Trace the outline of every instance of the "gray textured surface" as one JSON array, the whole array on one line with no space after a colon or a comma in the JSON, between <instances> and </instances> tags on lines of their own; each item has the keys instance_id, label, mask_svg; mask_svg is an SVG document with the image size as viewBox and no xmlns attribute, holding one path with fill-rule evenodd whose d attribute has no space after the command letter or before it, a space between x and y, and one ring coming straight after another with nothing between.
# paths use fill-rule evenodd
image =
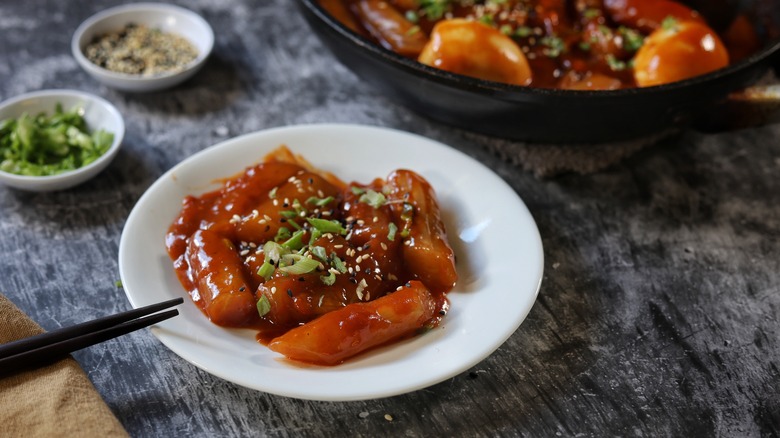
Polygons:
<instances>
[{"instance_id":1,"label":"gray textured surface","mask_svg":"<svg viewBox=\"0 0 780 438\"><path fill-rule=\"evenodd\" d=\"M687 133L646 150L595 176L572 175L541 181L496 157L489 148L501 142L432 123L387 101L338 64L313 37L289 0L181 2L205 16L217 32L216 53L202 72L186 84L170 91L146 95L123 94L100 86L79 69L69 51L70 36L80 21L117 1L0 1L0 99L44 88L71 88L94 92L114 103L126 117L127 137L117 160L99 177L73 190L49 194L30 194L0 187L0 290L45 328L51 329L130 308L118 287L117 249L124 221L137 199L158 176L184 158L225 138L266 128L309 122L353 122L408 130L446 143L489 165L521 195L538 222L545 248L546 272L539 299L525 323L497 352L468 372L422 391L381 400L343 403L308 402L278 397L238 387L195 368L165 348L146 330L74 354L111 408L133 436L450 436L777 436L780 432L780 322L780 246L780 124L715 135Z\"/></svg>"}]
</instances>

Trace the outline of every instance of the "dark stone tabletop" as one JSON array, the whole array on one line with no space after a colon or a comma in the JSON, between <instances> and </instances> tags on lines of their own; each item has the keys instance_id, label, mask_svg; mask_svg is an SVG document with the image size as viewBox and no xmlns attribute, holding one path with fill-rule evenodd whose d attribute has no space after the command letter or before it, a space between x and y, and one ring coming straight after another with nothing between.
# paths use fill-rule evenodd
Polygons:
<instances>
[{"instance_id":1,"label":"dark stone tabletop","mask_svg":"<svg viewBox=\"0 0 780 438\"><path fill-rule=\"evenodd\" d=\"M273 127L318 122L347 122L396 128L439 140L489 166L521 196L537 222L544 244L545 272L538 300L525 322L496 352L470 370L424 390L384 399L354 402L315 402L280 397L240 387L204 372L175 355L145 329L73 354L109 406L132 436L778 436L780 432L780 177L780 124L769 124L710 135L691 130L645 149L604 170L590 175L566 174L542 180L498 156L494 150L507 142L440 125L391 102L340 65L313 35L290 0L237 0L176 2L201 14L216 31L216 49L204 69L188 82L170 90L148 94L127 94L101 86L80 69L70 52L70 37L81 20L120 1L100 0L69 2L49 0L9 1L0 1L0 99L42 89L67 88L96 93L119 107L128 127L122 151L103 173L78 188L39 195L0 187L0 291L43 327L49 330L131 308L120 286L117 257L122 227L136 201L161 174L192 154L231 137Z\"/></svg>"}]
</instances>

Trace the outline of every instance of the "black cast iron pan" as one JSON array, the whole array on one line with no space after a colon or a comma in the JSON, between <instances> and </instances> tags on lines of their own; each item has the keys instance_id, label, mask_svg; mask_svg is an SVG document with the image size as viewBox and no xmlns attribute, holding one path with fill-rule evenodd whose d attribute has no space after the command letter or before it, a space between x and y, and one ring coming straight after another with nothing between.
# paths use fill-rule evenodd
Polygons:
<instances>
[{"instance_id":1,"label":"black cast iron pan","mask_svg":"<svg viewBox=\"0 0 780 438\"><path fill-rule=\"evenodd\" d=\"M695 5L710 22L722 26L737 9L746 13L765 41L763 48L753 55L722 70L680 82L655 87L606 91L581 91L529 88L491 82L453 74L426 66L391 52L349 30L323 10L315 0L297 0L298 5L309 25L336 57L359 77L399 103L424 116L460 128L507 139L549 143L598 143L643 137L688 124L699 114L726 99L729 94L753 84L766 73L780 52L780 0L701 0Z\"/></svg>"}]
</instances>

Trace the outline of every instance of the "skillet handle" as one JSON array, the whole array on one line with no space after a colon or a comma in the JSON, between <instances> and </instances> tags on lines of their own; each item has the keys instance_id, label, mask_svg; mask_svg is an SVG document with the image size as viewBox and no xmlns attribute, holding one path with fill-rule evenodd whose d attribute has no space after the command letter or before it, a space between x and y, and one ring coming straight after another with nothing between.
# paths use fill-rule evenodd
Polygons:
<instances>
[{"instance_id":1,"label":"skillet handle","mask_svg":"<svg viewBox=\"0 0 780 438\"><path fill-rule=\"evenodd\" d=\"M708 133L721 132L780 123L780 50L769 59L769 66L765 78L759 83L733 93L721 103L715 104L693 121L693 128L699 131Z\"/></svg>"}]
</instances>

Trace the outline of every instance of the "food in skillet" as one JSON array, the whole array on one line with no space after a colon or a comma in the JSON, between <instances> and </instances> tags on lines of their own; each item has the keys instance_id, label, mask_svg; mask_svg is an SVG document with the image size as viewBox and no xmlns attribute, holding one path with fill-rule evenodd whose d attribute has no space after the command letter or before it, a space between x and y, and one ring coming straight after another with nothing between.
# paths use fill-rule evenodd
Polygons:
<instances>
[{"instance_id":1,"label":"food in skillet","mask_svg":"<svg viewBox=\"0 0 780 438\"><path fill-rule=\"evenodd\" d=\"M585 90L606 90L659 85L685 79L717 70L756 51L759 45L755 30L743 19L737 18L721 37L715 32L698 12L678 2L670 0L319 0L323 8L348 27L396 53L436 68L486 80L531 87Z\"/></svg>"},{"instance_id":2,"label":"food in skillet","mask_svg":"<svg viewBox=\"0 0 780 438\"><path fill-rule=\"evenodd\" d=\"M413 171L401 169L367 184L345 183L332 174L321 172L283 146L241 174L226 180L220 190L184 198L182 210L166 234L166 246L181 283L211 322L224 327L251 328L258 331L257 340L293 360L322 365L335 365L368 349L413 335L437 324L449 308L446 296L457 280L453 252L449 246L434 191L427 181Z\"/></svg>"}]
</instances>

